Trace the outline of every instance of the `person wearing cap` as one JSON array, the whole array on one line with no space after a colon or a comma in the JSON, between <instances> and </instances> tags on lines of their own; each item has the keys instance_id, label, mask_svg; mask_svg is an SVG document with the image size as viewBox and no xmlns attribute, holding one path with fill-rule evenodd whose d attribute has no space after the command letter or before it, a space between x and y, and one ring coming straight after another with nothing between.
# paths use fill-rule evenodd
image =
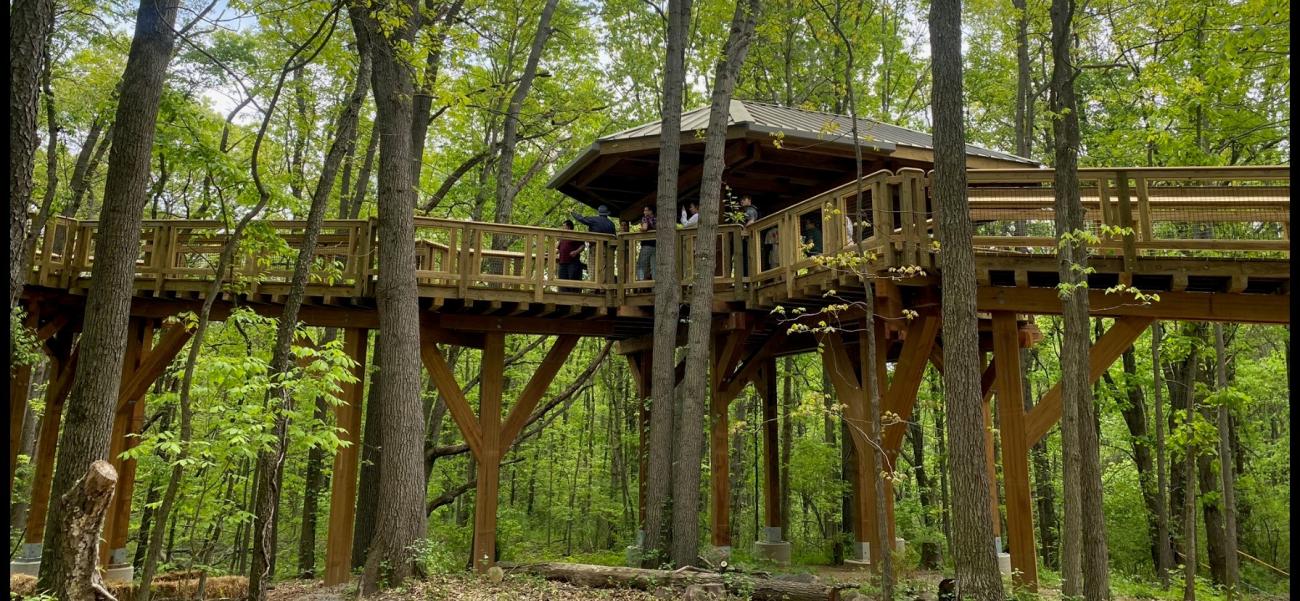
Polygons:
<instances>
[{"instance_id":1,"label":"person wearing cap","mask_svg":"<svg viewBox=\"0 0 1300 601\"><path fill-rule=\"evenodd\" d=\"M614 224L609 218L610 211L607 206L602 204L598 207L596 216L588 217L584 217L576 211L571 212L574 220L587 226L589 230L594 233L615 234L616 230Z\"/></svg>"}]
</instances>

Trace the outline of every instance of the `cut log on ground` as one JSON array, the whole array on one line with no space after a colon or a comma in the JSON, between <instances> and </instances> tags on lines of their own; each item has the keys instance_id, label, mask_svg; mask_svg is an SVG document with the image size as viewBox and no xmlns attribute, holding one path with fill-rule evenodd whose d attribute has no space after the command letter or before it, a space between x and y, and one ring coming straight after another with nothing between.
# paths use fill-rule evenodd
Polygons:
<instances>
[{"instance_id":1,"label":"cut log on ground","mask_svg":"<svg viewBox=\"0 0 1300 601\"><path fill-rule=\"evenodd\" d=\"M71 601L117 601L102 581L98 568L100 534L105 520L107 509L114 493L118 476L111 464L101 459L91 463L89 471L60 500L61 518L67 535L63 540L63 548L59 550L70 569L68 576L62 585L66 588L57 597Z\"/></svg>"},{"instance_id":2,"label":"cut log on ground","mask_svg":"<svg viewBox=\"0 0 1300 601\"><path fill-rule=\"evenodd\" d=\"M682 588L693 585L722 584L730 594L746 596L759 601L840 601L842 590L857 588L854 584L829 585L817 583L807 583L759 577L737 572L723 573L698 571L670 571L624 567L563 563L502 564L507 574L527 574L592 588L629 588L651 591L658 587Z\"/></svg>"}]
</instances>

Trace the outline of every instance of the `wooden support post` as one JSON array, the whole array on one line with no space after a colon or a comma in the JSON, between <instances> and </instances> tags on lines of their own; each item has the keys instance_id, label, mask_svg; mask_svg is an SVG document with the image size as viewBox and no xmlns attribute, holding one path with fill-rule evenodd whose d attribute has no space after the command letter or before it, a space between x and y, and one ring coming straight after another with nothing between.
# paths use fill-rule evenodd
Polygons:
<instances>
[{"instance_id":1,"label":"wooden support post","mask_svg":"<svg viewBox=\"0 0 1300 601\"><path fill-rule=\"evenodd\" d=\"M152 323L140 318L132 318L129 323L127 345L119 390L119 395L110 442L109 461L117 474L116 489L106 514L103 532L106 543L99 546L99 561L101 566L108 566L112 562L111 553L119 547L114 543L120 539L124 548L129 528L130 505L134 482L135 460L131 461L130 475L126 474L125 461L120 457L127 449L135 446L137 439L131 435L137 433L132 427L137 409L142 413L138 423L143 423L143 394L136 398L123 397L127 383L138 369L145 355L149 354L153 336ZM122 561L126 560L123 548Z\"/></svg>"},{"instance_id":2,"label":"wooden support post","mask_svg":"<svg viewBox=\"0 0 1300 601\"><path fill-rule=\"evenodd\" d=\"M853 488L853 530L856 543L867 543L871 555L877 555L881 548L875 520L874 471L873 452L867 436L866 406L865 395L858 373L862 366L851 358L839 334L833 333L826 336L822 355L824 368L836 391L836 395L841 404L845 406L843 418L846 422L856 458L851 484Z\"/></svg>"},{"instance_id":3,"label":"wooden support post","mask_svg":"<svg viewBox=\"0 0 1300 601\"><path fill-rule=\"evenodd\" d=\"M342 430L341 439L347 442L348 446L339 448L335 456L331 481L331 493L324 580L327 587L349 581L351 552L353 539L361 439L366 359L368 343L368 330L347 327L344 331L344 350L356 363L352 371L357 381L343 385L341 397L343 403L335 407L337 426Z\"/></svg>"},{"instance_id":4,"label":"wooden support post","mask_svg":"<svg viewBox=\"0 0 1300 601\"><path fill-rule=\"evenodd\" d=\"M778 542L783 539L785 526L781 512L781 500L779 446L777 375L775 358L764 359L761 371L759 391L762 397L764 427L763 431L764 443L764 501L765 525L770 529L769 534L777 535L775 540L770 537L762 539L768 542Z\"/></svg>"},{"instance_id":5,"label":"wooden support post","mask_svg":"<svg viewBox=\"0 0 1300 601\"><path fill-rule=\"evenodd\" d=\"M474 569L481 573L496 562L495 545L500 461L501 457L501 403L504 381L504 333L487 333L483 351L480 386L480 407L478 425L482 440L480 452L476 454L477 464L477 478L473 548Z\"/></svg>"},{"instance_id":6,"label":"wooden support post","mask_svg":"<svg viewBox=\"0 0 1300 601\"><path fill-rule=\"evenodd\" d=\"M51 356L50 370L52 375L46 394L44 414L42 418L36 453L36 463L24 542L28 545L42 545L44 531L49 505L58 438L64 405L72 386L73 379L75 375L78 351L74 349L66 355L59 353ZM34 558L39 558L40 554L37 550ZM28 552L24 556L33 557Z\"/></svg>"},{"instance_id":7,"label":"wooden support post","mask_svg":"<svg viewBox=\"0 0 1300 601\"><path fill-rule=\"evenodd\" d=\"M1117 180L1118 201L1117 205L1119 226L1132 230L1122 236L1122 243L1123 251L1122 260L1124 271L1130 275L1137 271L1137 252L1136 241L1138 230L1134 226L1129 177L1126 171L1117 171Z\"/></svg>"},{"instance_id":8,"label":"wooden support post","mask_svg":"<svg viewBox=\"0 0 1300 601\"><path fill-rule=\"evenodd\" d=\"M477 462L477 496L475 508L475 530L472 550L475 570L482 573L496 563L496 517L498 498L500 461L529 420L539 401L580 338L576 335L560 335L528 382L503 423L501 413L504 378L504 333L494 332L485 334L480 385L480 412L476 418L442 353L433 344L430 332L425 331L421 345L422 360L435 385L443 396L453 420L462 433Z\"/></svg>"},{"instance_id":9,"label":"wooden support post","mask_svg":"<svg viewBox=\"0 0 1300 601\"><path fill-rule=\"evenodd\" d=\"M649 415L649 398L651 394L651 382L652 373L650 369L652 352L644 351L626 355L637 387L638 399L638 503L637 524L641 527L645 525L646 496L646 475L648 467Z\"/></svg>"},{"instance_id":10,"label":"wooden support post","mask_svg":"<svg viewBox=\"0 0 1300 601\"><path fill-rule=\"evenodd\" d=\"M1015 313L995 312L992 317L994 351L998 364L995 376L1001 430L1003 470L1007 512L1007 530L1013 574L1013 582L1035 592L1038 584L1033 518L1028 465L1028 441L1026 435L1018 329Z\"/></svg>"}]
</instances>

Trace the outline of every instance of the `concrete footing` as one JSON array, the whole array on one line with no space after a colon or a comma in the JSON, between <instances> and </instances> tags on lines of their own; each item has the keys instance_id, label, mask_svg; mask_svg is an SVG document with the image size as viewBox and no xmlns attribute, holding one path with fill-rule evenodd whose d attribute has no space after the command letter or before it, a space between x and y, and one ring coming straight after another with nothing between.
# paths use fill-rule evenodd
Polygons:
<instances>
[{"instance_id":1,"label":"concrete footing","mask_svg":"<svg viewBox=\"0 0 1300 601\"><path fill-rule=\"evenodd\" d=\"M720 562L725 561L730 562L731 558L731 546L710 546L705 551L705 558L712 564L716 566L720 564Z\"/></svg>"},{"instance_id":2,"label":"concrete footing","mask_svg":"<svg viewBox=\"0 0 1300 601\"><path fill-rule=\"evenodd\" d=\"M131 582L134 577L134 568L131 563L111 565L106 568L104 572L104 582Z\"/></svg>"},{"instance_id":3,"label":"concrete footing","mask_svg":"<svg viewBox=\"0 0 1300 601\"><path fill-rule=\"evenodd\" d=\"M38 576L40 565L39 559L35 560L27 560L19 559L11 562L10 567L11 574L20 574L29 575L34 577Z\"/></svg>"},{"instance_id":4,"label":"concrete footing","mask_svg":"<svg viewBox=\"0 0 1300 601\"><path fill-rule=\"evenodd\" d=\"M628 567L641 567L642 560L644 556L644 548L645 532L642 530L637 530L636 539L634 543L626 547L625 552L625 562Z\"/></svg>"},{"instance_id":5,"label":"concrete footing","mask_svg":"<svg viewBox=\"0 0 1300 601\"><path fill-rule=\"evenodd\" d=\"M792 545L789 541L773 542L755 541L754 546L754 555L756 559L775 562L780 565L789 565L791 561L792 551Z\"/></svg>"},{"instance_id":6,"label":"concrete footing","mask_svg":"<svg viewBox=\"0 0 1300 601\"><path fill-rule=\"evenodd\" d=\"M1003 575L1010 576L1012 572L1010 553L1000 552L997 555L997 560L1000 571Z\"/></svg>"}]
</instances>

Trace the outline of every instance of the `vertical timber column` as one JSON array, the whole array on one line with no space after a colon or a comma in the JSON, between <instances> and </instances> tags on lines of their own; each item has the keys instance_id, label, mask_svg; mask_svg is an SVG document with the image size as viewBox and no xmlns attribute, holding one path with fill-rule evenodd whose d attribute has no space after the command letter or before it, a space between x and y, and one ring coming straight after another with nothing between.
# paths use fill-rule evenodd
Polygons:
<instances>
[{"instance_id":1,"label":"vertical timber column","mask_svg":"<svg viewBox=\"0 0 1300 601\"><path fill-rule=\"evenodd\" d=\"M356 508L355 504L360 453L363 394L365 379L368 330L347 327L344 331L344 351L357 363L352 372L357 381L343 385L342 397L343 403L335 407L337 426L343 430L342 438L349 443L347 447L340 447L335 455L331 481L331 493L324 581L327 586L345 583L349 580L351 551L353 543L353 526Z\"/></svg>"},{"instance_id":2,"label":"vertical timber column","mask_svg":"<svg viewBox=\"0 0 1300 601\"><path fill-rule=\"evenodd\" d=\"M771 560L784 565L791 561L791 544L783 539L785 525L781 509L781 481L779 449L780 443L778 417L778 395L776 361L775 357L767 357L762 363L757 383L762 399L764 462L764 518L765 529L763 538L755 543L755 557Z\"/></svg>"},{"instance_id":3,"label":"vertical timber column","mask_svg":"<svg viewBox=\"0 0 1300 601\"><path fill-rule=\"evenodd\" d=\"M131 318L129 325L127 346L113 429L111 434L109 459L119 476L103 530L107 544L101 544L99 561L103 567L127 563L125 546L129 531L131 500L134 486L135 460L126 461L120 456L138 443L136 423L143 424L144 394L136 395L127 390L128 383L140 368L144 357L149 354L153 336L153 325L151 321L139 318ZM124 575L120 570L105 578L111 581L117 580Z\"/></svg>"},{"instance_id":4,"label":"vertical timber column","mask_svg":"<svg viewBox=\"0 0 1300 601\"><path fill-rule=\"evenodd\" d=\"M32 365L23 365L15 369L11 369L11 375L9 388L10 420L10 468L9 491L12 498L13 487L17 464L17 459L20 449L22 434L28 401L28 397L32 372ZM28 305L25 326L30 329L36 329L38 316L35 305Z\"/></svg>"},{"instance_id":5,"label":"vertical timber column","mask_svg":"<svg viewBox=\"0 0 1300 601\"><path fill-rule=\"evenodd\" d=\"M712 545L725 556L729 556L731 541L729 529L729 501L730 497L729 466L728 408L729 403L721 385L724 377L722 342L715 335L711 338L710 401L710 473L711 531Z\"/></svg>"},{"instance_id":6,"label":"vertical timber column","mask_svg":"<svg viewBox=\"0 0 1300 601\"><path fill-rule=\"evenodd\" d=\"M1036 553L1028 468L1028 440L1026 434L1021 371L1019 335L1015 313L996 312L992 314L994 353L996 363L995 381L1001 430L1003 467L1007 514L1007 531L1010 549L1014 583L1032 591L1037 589Z\"/></svg>"},{"instance_id":7,"label":"vertical timber column","mask_svg":"<svg viewBox=\"0 0 1300 601\"><path fill-rule=\"evenodd\" d=\"M504 380L504 334L498 332L486 333L482 359L482 374L480 386L480 403L479 426L482 436L482 442L477 459L477 482L475 508L475 523L473 547L475 570L481 573L494 564L496 559L496 535L499 475L501 455L501 404Z\"/></svg>"},{"instance_id":8,"label":"vertical timber column","mask_svg":"<svg viewBox=\"0 0 1300 601\"><path fill-rule=\"evenodd\" d=\"M64 405L72 386L76 368L76 350L64 351L67 347L61 344L59 349L51 353L50 360L51 380L46 392L45 407L37 445L33 481L22 554L23 561L10 566L15 571L22 571L22 564L30 564L33 571L24 573L36 574L42 549L44 531L49 505L57 445ZM56 344L60 342L56 337Z\"/></svg>"}]
</instances>

